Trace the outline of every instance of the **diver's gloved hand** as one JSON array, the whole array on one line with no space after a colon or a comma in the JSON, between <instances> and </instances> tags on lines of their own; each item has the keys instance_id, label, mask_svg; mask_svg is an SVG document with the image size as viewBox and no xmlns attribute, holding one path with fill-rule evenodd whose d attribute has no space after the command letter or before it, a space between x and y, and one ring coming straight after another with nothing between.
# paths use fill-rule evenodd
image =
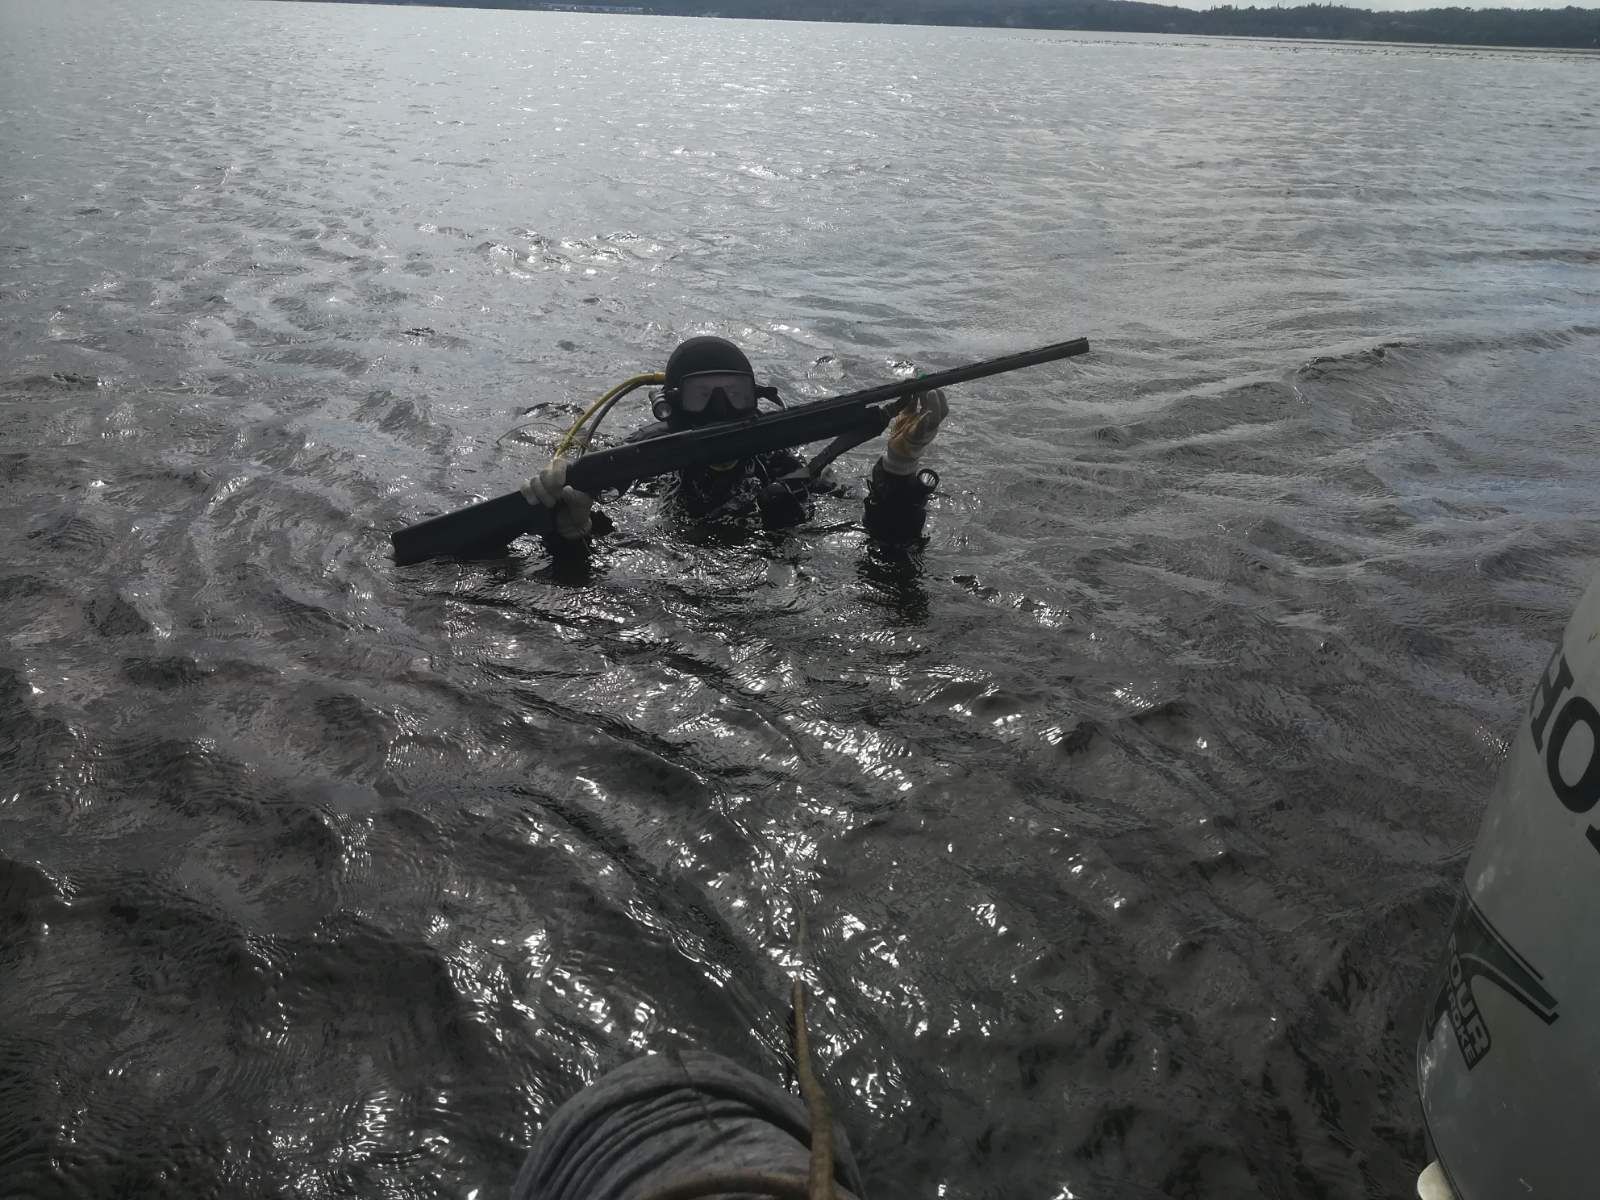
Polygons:
<instances>
[{"instance_id":1,"label":"diver's gloved hand","mask_svg":"<svg viewBox=\"0 0 1600 1200\"><path fill-rule=\"evenodd\" d=\"M940 425L948 413L948 405L941 388L912 395L909 405L893 419L888 428L888 443L881 460L885 472L895 475L910 476L916 472L919 460L934 440Z\"/></svg>"},{"instance_id":2,"label":"diver's gloved hand","mask_svg":"<svg viewBox=\"0 0 1600 1200\"><path fill-rule=\"evenodd\" d=\"M521 490L530 503L553 510L556 533L565 540L578 541L588 537L592 530L592 512L594 501L592 497L566 484L567 462L559 457L552 460L549 466L533 476Z\"/></svg>"}]
</instances>

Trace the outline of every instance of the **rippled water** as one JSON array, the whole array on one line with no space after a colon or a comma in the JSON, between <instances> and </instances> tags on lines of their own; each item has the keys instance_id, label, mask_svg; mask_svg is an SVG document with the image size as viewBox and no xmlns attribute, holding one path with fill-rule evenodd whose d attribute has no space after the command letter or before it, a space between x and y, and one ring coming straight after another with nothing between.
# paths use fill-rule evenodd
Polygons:
<instances>
[{"instance_id":1,"label":"rippled water","mask_svg":"<svg viewBox=\"0 0 1600 1200\"><path fill-rule=\"evenodd\" d=\"M601 1070L641 1050L692 1042L777 1074L790 969L815 980L827 1081L878 1198L1400 1197L1422 1151L1409 1059L1420 996L1504 732L1596 555L1593 383L1600 369L1600 150L1594 60L1420 50L256 3L141 5L0 3L0 582L0 1191L35 1196L498 1196L551 1107ZM671 529L646 494L610 506L620 528L584 574L553 571L535 545L501 561L393 567L386 532L525 477L580 403L705 331L734 336L793 398L884 380L898 359L934 366L1087 333L1094 357L961 390L933 458L945 480L920 564L872 553L844 497L792 536L728 542Z\"/></svg>"}]
</instances>

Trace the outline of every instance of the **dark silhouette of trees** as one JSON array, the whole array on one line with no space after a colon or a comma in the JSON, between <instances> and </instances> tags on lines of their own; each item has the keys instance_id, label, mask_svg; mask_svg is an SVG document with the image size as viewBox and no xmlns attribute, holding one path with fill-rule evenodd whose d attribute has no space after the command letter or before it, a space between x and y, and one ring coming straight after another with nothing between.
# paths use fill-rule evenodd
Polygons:
<instances>
[{"instance_id":1,"label":"dark silhouette of trees","mask_svg":"<svg viewBox=\"0 0 1600 1200\"><path fill-rule=\"evenodd\" d=\"M1308 4L1291 7L1237 7L1231 4L1200 11L1129 0L618 0L614 3L552 0L375 0L390 3L424 3L486 8L607 10L674 15L1031 28L1094 31L1352 40L1541 48L1600 49L1600 9L1571 7L1541 10L1444 8L1405 12L1378 12L1332 4Z\"/></svg>"}]
</instances>

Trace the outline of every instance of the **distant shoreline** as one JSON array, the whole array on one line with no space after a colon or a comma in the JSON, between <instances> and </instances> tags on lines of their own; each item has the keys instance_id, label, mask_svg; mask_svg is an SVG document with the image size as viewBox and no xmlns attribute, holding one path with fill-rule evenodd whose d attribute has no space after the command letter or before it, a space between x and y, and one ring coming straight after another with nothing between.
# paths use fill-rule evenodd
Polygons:
<instances>
[{"instance_id":1,"label":"distant shoreline","mask_svg":"<svg viewBox=\"0 0 1600 1200\"><path fill-rule=\"evenodd\" d=\"M360 3L392 6L576 13L591 15L648 16L775 20L802 22L1004 29L1085 34L1123 34L1467 50L1600 55L1600 9L1476 9L1444 8L1391 12L1312 4L1288 8L1237 8L1230 5L1199 11L1131 0L862 0L848 5L844 0L665 0L636 4L561 3L556 0L435 0L424 4L409 0L307 0L316 3Z\"/></svg>"}]
</instances>

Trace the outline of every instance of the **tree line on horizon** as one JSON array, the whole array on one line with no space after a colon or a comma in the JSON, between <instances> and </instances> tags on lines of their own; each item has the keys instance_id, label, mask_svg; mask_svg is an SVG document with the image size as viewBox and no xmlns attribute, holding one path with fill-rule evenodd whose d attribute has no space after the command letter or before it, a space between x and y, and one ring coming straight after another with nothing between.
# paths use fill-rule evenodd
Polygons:
<instances>
[{"instance_id":1,"label":"tree line on horizon","mask_svg":"<svg viewBox=\"0 0 1600 1200\"><path fill-rule=\"evenodd\" d=\"M1600 49L1600 9L1569 7L1548 9L1472 9L1457 7L1382 12L1331 4L1303 4L1292 7L1237 7L1230 4L1199 11L1133 0L356 0L364 2L533 10L623 11L665 15L1055 29L1090 31L1352 40L1537 48Z\"/></svg>"}]
</instances>

